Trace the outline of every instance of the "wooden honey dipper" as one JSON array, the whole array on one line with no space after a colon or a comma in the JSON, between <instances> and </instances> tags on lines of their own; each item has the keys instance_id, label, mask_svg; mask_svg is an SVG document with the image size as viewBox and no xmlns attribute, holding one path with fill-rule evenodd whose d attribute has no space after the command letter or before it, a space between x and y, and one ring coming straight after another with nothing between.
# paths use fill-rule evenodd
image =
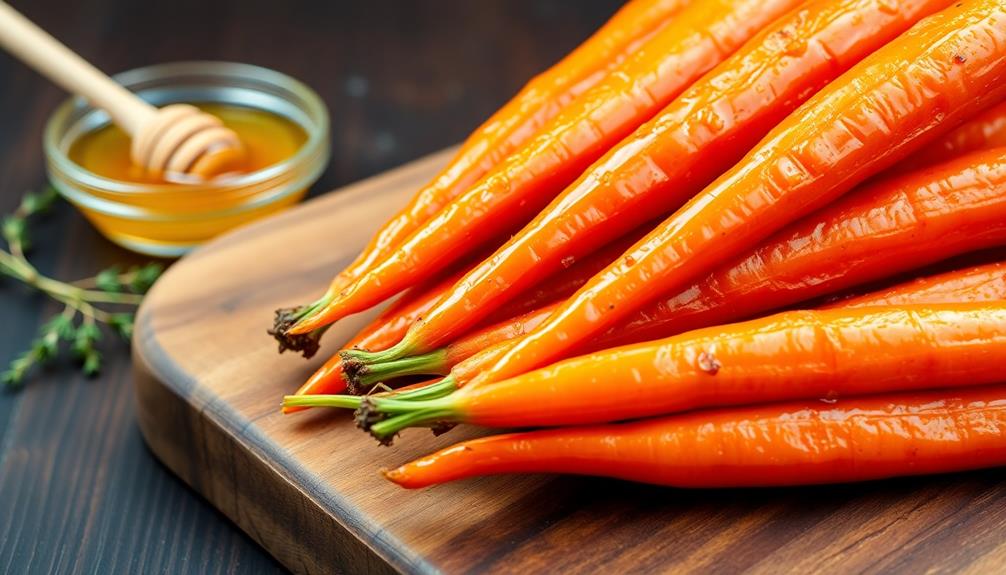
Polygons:
<instances>
[{"instance_id":1,"label":"wooden honey dipper","mask_svg":"<svg viewBox=\"0 0 1006 575\"><path fill-rule=\"evenodd\" d=\"M0 45L55 83L72 93L82 96L94 106L107 112L114 123L132 137L131 158L133 163L157 174L183 174L203 179L231 171L240 164L244 156L244 148L236 133L223 125L219 118L203 112L191 105L176 104L157 109L120 85L5 3L0 0Z\"/></svg>"}]
</instances>

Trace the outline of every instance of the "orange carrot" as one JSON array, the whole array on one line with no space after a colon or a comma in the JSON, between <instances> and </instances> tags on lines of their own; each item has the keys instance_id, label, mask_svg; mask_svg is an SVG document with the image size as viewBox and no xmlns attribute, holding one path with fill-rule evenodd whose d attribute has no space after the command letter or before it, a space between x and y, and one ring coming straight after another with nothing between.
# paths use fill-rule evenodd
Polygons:
<instances>
[{"instance_id":1,"label":"orange carrot","mask_svg":"<svg viewBox=\"0 0 1006 575\"><path fill-rule=\"evenodd\" d=\"M926 16L948 6L952 0L902 0L893 11L888 0L812 0L778 18L724 62L685 91L654 118L608 152L521 231L460 281L448 296L409 331L401 343L382 353L354 354L355 359L376 364L428 352L457 338L489 311L555 269L563 258L590 252L613 235L660 214L670 214L738 160L789 113L845 71Z\"/></svg>"},{"instance_id":2,"label":"orange carrot","mask_svg":"<svg viewBox=\"0 0 1006 575\"><path fill-rule=\"evenodd\" d=\"M970 154L933 167L871 183L831 205L779 231L750 253L731 261L702 280L669 297L659 299L603 338L606 345L643 341L699 327L741 319L889 277L976 250L1006 245L1006 149L999 148Z\"/></svg>"},{"instance_id":3,"label":"orange carrot","mask_svg":"<svg viewBox=\"0 0 1006 575\"><path fill-rule=\"evenodd\" d=\"M1006 6L999 0L967 0L919 22L910 30L870 56L812 98L778 126L740 162L582 288L536 330L517 341L480 379L497 382L552 362L606 330L663 294L678 292L797 218L829 203L870 176L890 166L1006 95Z\"/></svg>"},{"instance_id":4,"label":"orange carrot","mask_svg":"<svg viewBox=\"0 0 1006 575\"><path fill-rule=\"evenodd\" d=\"M330 301L347 285L371 269L445 205L528 140L552 118L568 106L581 94L596 84L670 21L691 0L631 0L593 35L557 64L534 78L513 98L470 135L451 162L411 199L407 206L383 225L356 260L334 278L325 295L309 305L278 310L272 334L288 349L300 350L300 343L310 345L310 339L287 337L287 328L299 318ZM322 334L315 334L316 341Z\"/></svg>"},{"instance_id":5,"label":"orange carrot","mask_svg":"<svg viewBox=\"0 0 1006 575\"><path fill-rule=\"evenodd\" d=\"M442 423L460 423L503 428L577 425L636 419L705 407L748 404L792 399L853 396L864 394L1006 382L1006 301L973 304L935 304L787 312L747 322L707 328L652 342L621 347L573 358L487 386L468 386L445 397L423 401L403 401L392 396L363 398L360 420L376 438L386 443L404 428Z\"/></svg>"},{"instance_id":6,"label":"orange carrot","mask_svg":"<svg viewBox=\"0 0 1006 575\"><path fill-rule=\"evenodd\" d=\"M604 476L668 486L705 488L803 485L848 482L976 469L1006 465L1006 386L987 386L948 391L897 394L840 400L836 404L808 401L690 413L626 424L565 428L495 436L463 442L385 473L386 478L404 487L414 488L481 475L508 473L557 473Z\"/></svg>"},{"instance_id":7,"label":"orange carrot","mask_svg":"<svg viewBox=\"0 0 1006 575\"><path fill-rule=\"evenodd\" d=\"M506 159L414 233L378 265L341 292L337 299L303 317L288 332L301 335L380 302L468 251L498 240L523 226L558 193L604 153L666 105L702 75L731 54L760 29L802 0L706 0L689 5L623 64L558 115L536 137Z\"/></svg>"}]
</instances>

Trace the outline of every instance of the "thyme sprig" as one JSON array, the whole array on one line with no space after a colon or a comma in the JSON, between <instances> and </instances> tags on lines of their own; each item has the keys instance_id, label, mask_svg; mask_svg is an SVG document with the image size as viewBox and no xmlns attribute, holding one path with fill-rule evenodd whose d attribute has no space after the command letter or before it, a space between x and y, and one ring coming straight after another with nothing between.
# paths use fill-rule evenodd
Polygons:
<instances>
[{"instance_id":1,"label":"thyme sprig","mask_svg":"<svg viewBox=\"0 0 1006 575\"><path fill-rule=\"evenodd\" d=\"M42 274L25 257L31 246L29 224L31 219L49 210L58 197L56 191L50 187L41 193L26 193L15 212L2 219L0 230L7 249L0 248L0 273L38 290L64 306L61 312L41 325L29 349L14 358L0 375L0 383L9 386L21 386L30 370L55 359L64 346L79 361L83 372L88 375L96 375L101 369L102 355L97 343L102 339L102 324L128 341L132 334L135 310L164 267L156 262L123 270L117 265L101 271L95 276L72 282L63 282Z\"/></svg>"}]
</instances>

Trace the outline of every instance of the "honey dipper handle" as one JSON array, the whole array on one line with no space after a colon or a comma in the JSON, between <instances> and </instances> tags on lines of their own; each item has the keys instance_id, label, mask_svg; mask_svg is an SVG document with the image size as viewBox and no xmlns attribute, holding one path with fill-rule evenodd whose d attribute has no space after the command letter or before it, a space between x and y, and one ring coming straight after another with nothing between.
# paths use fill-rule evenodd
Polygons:
<instances>
[{"instance_id":1,"label":"honey dipper handle","mask_svg":"<svg viewBox=\"0 0 1006 575\"><path fill-rule=\"evenodd\" d=\"M116 124L131 135L135 135L139 128L156 114L156 109L114 81L4 2L0 0L0 45L27 64L69 92L82 96L94 106L105 110Z\"/></svg>"}]
</instances>

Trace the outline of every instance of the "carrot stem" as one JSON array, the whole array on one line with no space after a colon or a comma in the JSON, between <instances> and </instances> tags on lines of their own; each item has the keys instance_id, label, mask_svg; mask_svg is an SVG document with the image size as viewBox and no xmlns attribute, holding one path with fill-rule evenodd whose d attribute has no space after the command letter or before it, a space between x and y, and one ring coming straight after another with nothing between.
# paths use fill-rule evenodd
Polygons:
<instances>
[{"instance_id":1,"label":"carrot stem","mask_svg":"<svg viewBox=\"0 0 1006 575\"><path fill-rule=\"evenodd\" d=\"M426 402L422 409L414 409L415 402L387 399L367 398L362 404L357 416L357 422L360 427L369 432L383 444L388 444L397 433L409 427L430 427L442 422L458 421L458 412L448 397ZM390 418L386 418L388 414L396 414Z\"/></svg>"},{"instance_id":2,"label":"carrot stem","mask_svg":"<svg viewBox=\"0 0 1006 575\"><path fill-rule=\"evenodd\" d=\"M361 366L354 360L346 361L346 372L355 387L366 389L381 382L394 378L415 375L447 375L450 371L446 352L443 348L423 355L413 356L382 363L368 363Z\"/></svg>"},{"instance_id":3,"label":"carrot stem","mask_svg":"<svg viewBox=\"0 0 1006 575\"><path fill-rule=\"evenodd\" d=\"M364 373L370 373L370 370L379 369L380 364L390 364L401 361L406 361L412 357L426 357L422 355L418 356L413 355L418 348L409 335L414 330L410 329L400 342L384 350L376 351L357 350L353 349L340 352L345 362L360 366L357 372L368 370ZM359 381L361 387L364 383L361 377ZM355 379L352 371L349 376Z\"/></svg>"},{"instance_id":4,"label":"carrot stem","mask_svg":"<svg viewBox=\"0 0 1006 575\"><path fill-rule=\"evenodd\" d=\"M395 399L402 401L421 401L443 397L448 395L458 389L457 383L453 376L449 375L436 382L423 387L394 394Z\"/></svg>"},{"instance_id":5,"label":"carrot stem","mask_svg":"<svg viewBox=\"0 0 1006 575\"><path fill-rule=\"evenodd\" d=\"M360 405L364 398L360 396L350 395L312 395L308 396L292 395L288 395L283 397L282 408L301 407L329 407L334 408L357 409Z\"/></svg>"},{"instance_id":6,"label":"carrot stem","mask_svg":"<svg viewBox=\"0 0 1006 575\"><path fill-rule=\"evenodd\" d=\"M437 405L434 401L446 397L458 388L453 378L448 376L434 383L405 391L384 393L367 396L334 394L288 395L283 397L282 408L286 411L296 408L325 407L357 410L369 404L368 411L372 419L378 416L383 418L398 411L404 411L406 407L421 401L427 403L427 407ZM436 418L422 420L427 423L437 423ZM400 428L419 425L422 423L410 423ZM380 407L380 413L375 409L375 404ZM386 407L392 411L386 411Z\"/></svg>"}]
</instances>

